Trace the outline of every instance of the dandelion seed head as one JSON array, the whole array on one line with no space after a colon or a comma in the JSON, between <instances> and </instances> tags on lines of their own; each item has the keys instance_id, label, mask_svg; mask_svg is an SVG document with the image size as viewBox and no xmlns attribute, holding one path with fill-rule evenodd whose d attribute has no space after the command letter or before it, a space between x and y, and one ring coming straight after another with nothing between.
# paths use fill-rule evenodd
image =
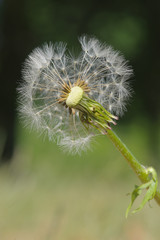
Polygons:
<instances>
[{"instance_id":1,"label":"dandelion seed head","mask_svg":"<svg viewBox=\"0 0 160 240\"><path fill-rule=\"evenodd\" d=\"M98 39L82 36L79 40L81 45L82 51L77 58L73 57L66 49L66 44L62 43L51 44L45 44L40 48L36 48L28 57L24 64L23 73L23 79L24 81L19 89L19 97L20 105L19 109L21 117L25 120L25 124L35 128L41 132L46 132L50 140L54 140L66 150L67 149L73 153L78 153L87 148L91 140L96 133L92 126L92 120L87 114L85 107L86 102L84 100L81 107L81 98L85 95L102 105L109 112L117 116L121 116L126 108L126 104L130 95L130 88L128 83L128 79L132 74L131 68L127 66L127 63L122 56L118 52L113 50L111 47L101 43ZM74 104L70 104L72 100L75 100ZM79 89L81 94L77 96Z\"/></svg>"}]
</instances>

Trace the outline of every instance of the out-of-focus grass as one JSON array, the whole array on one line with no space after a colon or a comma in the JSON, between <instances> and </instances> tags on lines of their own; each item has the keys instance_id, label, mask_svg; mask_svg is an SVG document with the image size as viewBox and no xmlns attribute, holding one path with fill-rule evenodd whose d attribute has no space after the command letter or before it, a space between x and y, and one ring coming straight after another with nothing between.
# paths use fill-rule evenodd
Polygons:
<instances>
[{"instance_id":1,"label":"out-of-focus grass","mask_svg":"<svg viewBox=\"0 0 160 240\"><path fill-rule=\"evenodd\" d=\"M125 194L132 191L135 184L139 184L139 181L127 164L109 140L104 136L98 137L92 147L93 150L79 156L70 156L64 153L53 143L48 141L47 138L43 142L43 137L38 138L36 133L31 133L20 127L19 130L17 147L13 161L10 167L5 166L0 169L0 239L5 240L93 240L101 240L105 239L114 240L159 240L159 233L160 209L154 201L151 202L152 208L148 205L140 213L125 219L125 211L131 198ZM143 121L133 123L129 126L123 126L118 131L120 136L141 162L148 165L152 156L149 147L147 128Z\"/></svg>"}]
</instances>

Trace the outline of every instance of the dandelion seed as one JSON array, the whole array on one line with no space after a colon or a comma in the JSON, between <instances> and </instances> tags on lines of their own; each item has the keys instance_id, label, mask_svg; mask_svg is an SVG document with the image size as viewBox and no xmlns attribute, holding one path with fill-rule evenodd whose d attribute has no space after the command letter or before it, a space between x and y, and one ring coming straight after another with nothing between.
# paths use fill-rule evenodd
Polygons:
<instances>
[{"instance_id":1,"label":"dandelion seed","mask_svg":"<svg viewBox=\"0 0 160 240\"><path fill-rule=\"evenodd\" d=\"M24 84L19 88L20 98L20 112L26 124L36 128L39 132L47 132L50 139L55 141L65 149L73 153L79 153L83 150L87 149L92 138L99 131L103 134L110 128L110 124L115 122L125 109L126 103L130 94L130 89L127 81L133 72L127 65L125 59L110 47L101 43L95 38L88 38L84 36L79 39L82 48L82 52L77 58L66 52L66 45L62 43L50 44L46 44L41 48L36 48L29 56L24 65L23 74Z\"/></svg>"}]
</instances>

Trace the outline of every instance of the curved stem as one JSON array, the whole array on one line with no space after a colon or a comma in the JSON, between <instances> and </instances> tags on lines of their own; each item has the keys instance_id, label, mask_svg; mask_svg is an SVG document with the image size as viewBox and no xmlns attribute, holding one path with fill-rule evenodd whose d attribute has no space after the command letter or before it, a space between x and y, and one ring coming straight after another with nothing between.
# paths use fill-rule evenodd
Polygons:
<instances>
[{"instance_id":1,"label":"curved stem","mask_svg":"<svg viewBox=\"0 0 160 240\"><path fill-rule=\"evenodd\" d=\"M142 183L146 183L146 182L150 181L150 178L147 172L145 167L139 163L139 162L129 150L127 147L116 134L113 130L107 129L107 134L106 134L111 140L116 147L127 161L128 163L137 175L141 181ZM156 193L154 197L157 203L160 205L160 192L158 191L156 191Z\"/></svg>"}]
</instances>

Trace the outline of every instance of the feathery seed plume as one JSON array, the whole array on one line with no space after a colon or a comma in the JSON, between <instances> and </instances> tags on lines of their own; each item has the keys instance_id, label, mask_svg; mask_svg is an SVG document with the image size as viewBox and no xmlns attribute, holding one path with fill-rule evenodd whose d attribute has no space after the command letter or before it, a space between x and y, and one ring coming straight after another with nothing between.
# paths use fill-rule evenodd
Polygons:
<instances>
[{"instance_id":1,"label":"feathery seed plume","mask_svg":"<svg viewBox=\"0 0 160 240\"><path fill-rule=\"evenodd\" d=\"M26 125L36 128L39 132L47 132L49 139L55 141L66 150L73 153L79 153L83 150L87 149L92 138L97 132L106 133L111 123L115 124L115 120L123 114L130 92L128 80L132 73L132 71L127 65L124 59L118 52L114 51L111 47L101 43L95 38L90 38L83 36L79 39L82 49L82 51L78 57L73 57L70 53L66 53L66 44L62 43L51 44L46 44L41 48L36 48L29 56L25 62L23 70L23 77L24 81L19 89L20 97L20 113L25 121Z\"/></svg>"}]
</instances>

